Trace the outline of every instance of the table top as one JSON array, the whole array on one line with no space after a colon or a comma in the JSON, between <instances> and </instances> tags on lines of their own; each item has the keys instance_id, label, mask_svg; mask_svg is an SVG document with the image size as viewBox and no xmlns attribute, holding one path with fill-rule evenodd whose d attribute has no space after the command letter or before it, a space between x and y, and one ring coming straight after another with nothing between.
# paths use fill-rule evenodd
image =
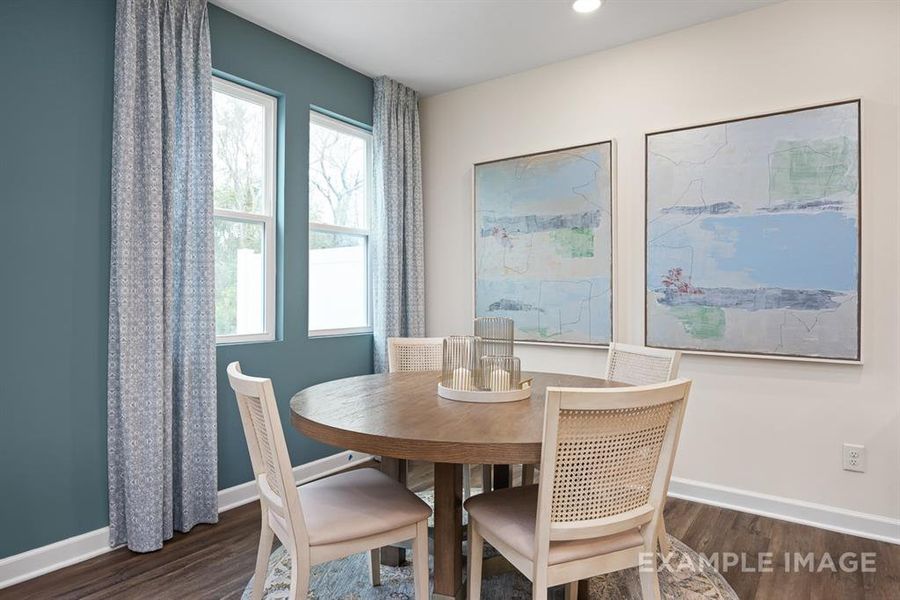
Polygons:
<instances>
[{"instance_id":1,"label":"table top","mask_svg":"<svg viewBox=\"0 0 900 600\"><path fill-rule=\"evenodd\" d=\"M540 461L546 387L554 386L573 387L617 387L623 385L597 378L547 373L523 373L523 377L533 377L532 398L514 402L490 404L461 402L444 399L437 395L438 372L408 372L367 375L331 381L313 386L298 393L291 400L292 425L302 433L314 439L338 447L390 457L448 463L479 464L532 464Z\"/></svg>"}]
</instances>

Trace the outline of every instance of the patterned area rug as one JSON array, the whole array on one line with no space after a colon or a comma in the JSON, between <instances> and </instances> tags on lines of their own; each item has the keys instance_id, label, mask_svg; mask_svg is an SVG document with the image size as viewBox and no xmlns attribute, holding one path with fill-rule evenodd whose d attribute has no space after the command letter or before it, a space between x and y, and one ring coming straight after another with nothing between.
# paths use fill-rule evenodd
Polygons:
<instances>
[{"instance_id":1,"label":"patterned area rug","mask_svg":"<svg viewBox=\"0 0 900 600\"><path fill-rule=\"evenodd\" d=\"M368 580L368 566L365 554L357 554L344 559L322 564L313 568L311 575L311 589L307 598L319 600L407 600L414 597L412 568L408 565L396 568L381 566L382 586L371 587ZM737 595L720 574L694 551L670 536L674 556L667 562L673 568L660 570L660 584L663 598L667 600L738 600ZM641 598L638 570L634 568L590 579L590 598L600 600L623 600L629 598ZM484 579L482 593L483 600L516 600L531 598L531 583L518 572L509 572ZM265 589L265 599L276 600L288 598L290 575L290 557L283 547L278 547L271 556ZM551 598L563 599L562 587L551 590ZM252 580L244 591L243 599L249 600L252 587ZM485 558L497 554L486 545Z\"/></svg>"},{"instance_id":2,"label":"patterned area rug","mask_svg":"<svg viewBox=\"0 0 900 600\"><path fill-rule=\"evenodd\" d=\"M312 567L308 599L323 600L410 600L414 597L412 566L408 564L401 567L381 567L381 586L373 587L369 584L367 555L363 553ZM677 539L669 535L673 553L659 571L659 577L662 596L665 600L739 600L737 595L721 574L700 555ZM590 598L598 600L622 600L641 597L638 568L634 568L596 577L590 579ZM483 579L481 597L485 600L523 600L531 597L531 582L515 570ZM289 598L290 574L290 556L280 545L271 555L265 586L265 600L280 600ZM417 493L430 506L434 506L433 489ZM553 600L564 599L563 587L551 589L549 596ZM490 558L498 554L489 544L485 544L484 559ZM251 596L252 579L245 589L242 600L249 600ZM429 571L433 574L433 548L429 550ZM472 495L480 493L481 489L473 486ZM463 523L467 523L467 514L463 510ZM433 527L433 516L429 520L429 525Z\"/></svg>"}]
</instances>

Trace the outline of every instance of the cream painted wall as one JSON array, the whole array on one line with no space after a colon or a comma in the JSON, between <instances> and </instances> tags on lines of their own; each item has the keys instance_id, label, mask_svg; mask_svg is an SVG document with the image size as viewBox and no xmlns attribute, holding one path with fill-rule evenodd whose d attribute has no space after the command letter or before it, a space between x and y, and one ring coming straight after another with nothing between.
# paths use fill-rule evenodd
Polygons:
<instances>
[{"instance_id":1,"label":"cream painted wall","mask_svg":"<svg viewBox=\"0 0 900 600\"><path fill-rule=\"evenodd\" d=\"M690 355L683 358L682 375L696 379L674 474L678 477L897 519L900 515L900 248L898 244L898 143L900 139L900 2L791 1L606 51L424 99L421 106L424 162L428 336L470 331L472 314L472 163L607 139L617 142L616 338L622 342L641 343L643 336L643 133L857 97L863 100L863 366L854 366ZM601 375L606 357L604 350L525 346L518 348L524 368ZM866 444L869 470L863 474L841 471L841 446L844 441Z\"/></svg>"}]
</instances>

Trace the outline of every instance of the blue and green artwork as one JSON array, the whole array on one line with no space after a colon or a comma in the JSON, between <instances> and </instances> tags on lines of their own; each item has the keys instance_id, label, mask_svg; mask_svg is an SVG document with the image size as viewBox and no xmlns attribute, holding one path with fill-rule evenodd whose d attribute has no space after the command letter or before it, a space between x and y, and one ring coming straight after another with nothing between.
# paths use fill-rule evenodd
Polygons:
<instances>
[{"instance_id":1,"label":"blue and green artwork","mask_svg":"<svg viewBox=\"0 0 900 600\"><path fill-rule=\"evenodd\" d=\"M860 356L859 101L842 103L648 135L646 139L647 182L646 344L650 346L701 351L858 361Z\"/></svg>"},{"instance_id":2,"label":"blue and green artwork","mask_svg":"<svg viewBox=\"0 0 900 600\"><path fill-rule=\"evenodd\" d=\"M476 316L504 316L514 319L516 339L521 341L600 345L608 344L611 338L611 143L605 142L475 165L475 288Z\"/></svg>"}]
</instances>

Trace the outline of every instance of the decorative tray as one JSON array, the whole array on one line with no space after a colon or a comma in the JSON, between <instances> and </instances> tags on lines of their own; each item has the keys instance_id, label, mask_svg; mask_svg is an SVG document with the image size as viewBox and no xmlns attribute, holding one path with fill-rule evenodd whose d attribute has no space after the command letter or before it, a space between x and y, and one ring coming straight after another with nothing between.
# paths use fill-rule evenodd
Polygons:
<instances>
[{"instance_id":1,"label":"decorative tray","mask_svg":"<svg viewBox=\"0 0 900 600\"><path fill-rule=\"evenodd\" d=\"M457 401L477 403L499 403L519 401L530 398L532 389L531 384L531 378L520 384L520 388L507 391L467 390L463 390L446 387L441 383L438 383L438 395L446 399Z\"/></svg>"}]
</instances>

